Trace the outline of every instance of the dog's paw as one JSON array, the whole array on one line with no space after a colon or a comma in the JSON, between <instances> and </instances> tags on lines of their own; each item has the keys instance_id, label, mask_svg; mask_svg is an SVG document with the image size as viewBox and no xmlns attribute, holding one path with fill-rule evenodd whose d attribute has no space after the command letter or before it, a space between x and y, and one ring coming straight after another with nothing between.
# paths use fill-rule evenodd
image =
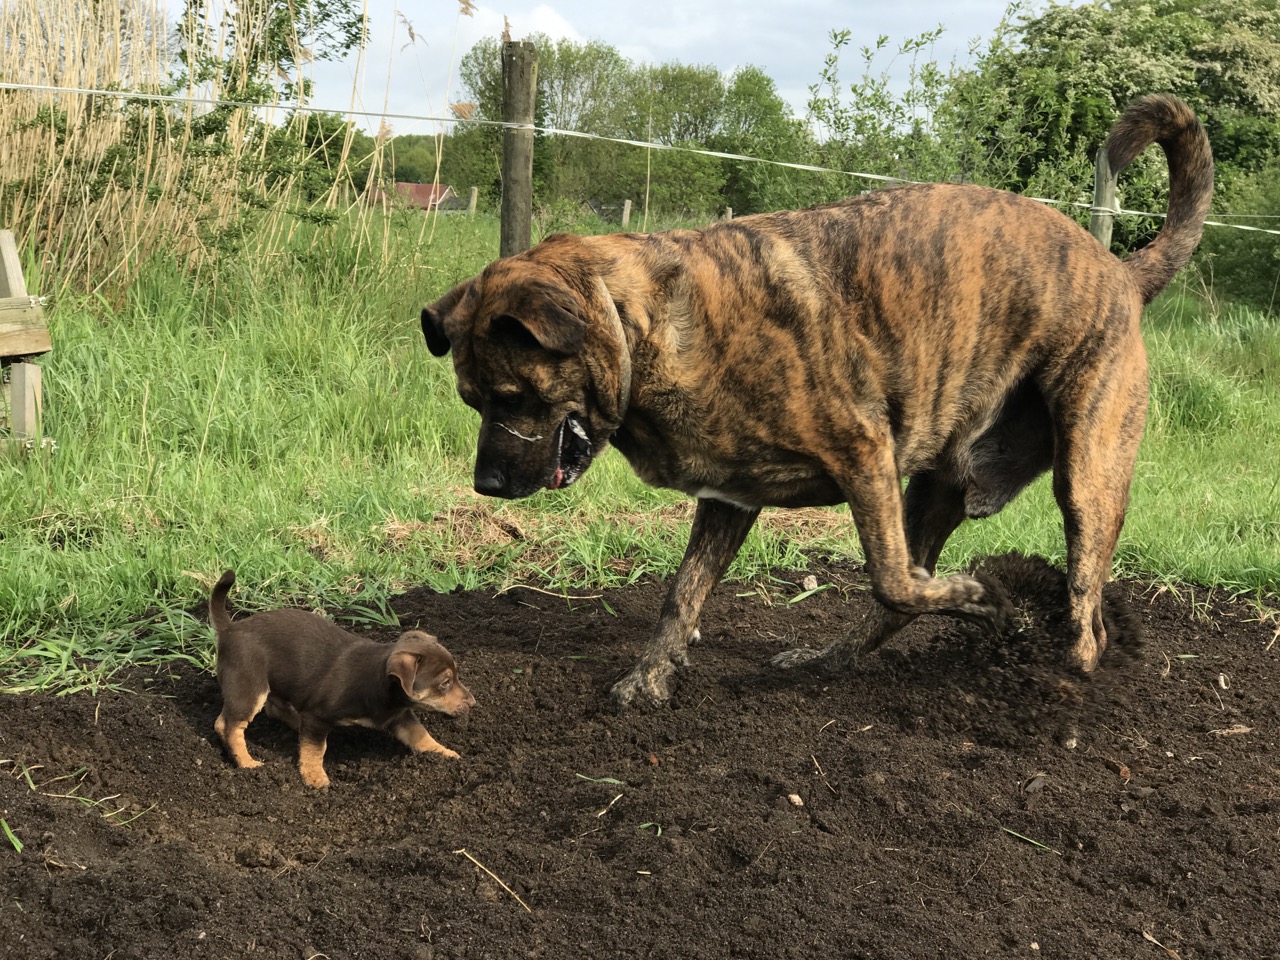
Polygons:
<instances>
[{"instance_id":1,"label":"dog's paw","mask_svg":"<svg viewBox=\"0 0 1280 960\"><path fill-rule=\"evenodd\" d=\"M971 576L958 574L949 579L963 582L970 587L967 598L950 612L962 619L998 633L1003 631L1015 612L1013 604L1005 588L996 579L981 573Z\"/></svg>"},{"instance_id":2,"label":"dog's paw","mask_svg":"<svg viewBox=\"0 0 1280 960\"><path fill-rule=\"evenodd\" d=\"M783 651L770 658L770 665L783 670L805 669L823 676L834 676L846 670L854 658L855 648L847 643L834 643L825 648L819 649L804 647Z\"/></svg>"},{"instance_id":3,"label":"dog's paw","mask_svg":"<svg viewBox=\"0 0 1280 960\"><path fill-rule=\"evenodd\" d=\"M446 748L442 748L438 751L436 751L438 755L445 759L452 760L460 759L460 754L453 750Z\"/></svg>"},{"instance_id":4,"label":"dog's paw","mask_svg":"<svg viewBox=\"0 0 1280 960\"><path fill-rule=\"evenodd\" d=\"M772 666L788 670L809 665L821 660L824 650L808 647L795 648L781 652L772 657L769 662Z\"/></svg>"},{"instance_id":5,"label":"dog's paw","mask_svg":"<svg viewBox=\"0 0 1280 960\"><path fill-rule=\"evenodd\" d=\"M675 685L675 665L668 659L651 664L641 662L627 675L612 687L609 698L616 709L620 710L635 706L661 706L669 700Z\"/></svg>"}]
</instances>

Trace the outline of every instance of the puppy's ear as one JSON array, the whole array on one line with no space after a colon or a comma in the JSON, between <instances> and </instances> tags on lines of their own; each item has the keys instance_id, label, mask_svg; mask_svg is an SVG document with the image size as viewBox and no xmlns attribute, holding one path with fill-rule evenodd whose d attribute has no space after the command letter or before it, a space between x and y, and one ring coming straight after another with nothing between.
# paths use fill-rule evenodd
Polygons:
<instances>
[{"instance_id":1,"label":"puppy's ear","mask_svg":"<svg viewBox=\"0 0 1280 960\"><path fill-rule=\"evenodd\" d=\"M396 678L400 683L406 695L413 699L414 685L420 661L420 656L407 651L399 651L392 654L388 660L387 670L388 676Z\"/></svg>"},{"instance_id":2,"label":"puppy's ear","mask_svg":"<svg viewBox=\"0 0 1280 960\"><path fill-rule=\"evenodd\" d=\"M471 281L467 281L457 285L436 301L423 309L421 316L421 325L428 348L434 356L441 357L449 352L451 345L445 326L456 307L470 289Z\"/></svg>"},{"instance_id":3,"label":"puppy's ear","mask_svg":"<svg viewBox=\"0 0 1280 960\"><path fill-rule=\"evenodd\" d=\"M539 347L552 353L567 356L580 352L584 343L587 324L583 319L567 310L550 297L543 295L531 299L520 311L520 315L505 314L494 318L490 329L494 338L503 338L522 345Z\"/></svg>"}]
</instances>

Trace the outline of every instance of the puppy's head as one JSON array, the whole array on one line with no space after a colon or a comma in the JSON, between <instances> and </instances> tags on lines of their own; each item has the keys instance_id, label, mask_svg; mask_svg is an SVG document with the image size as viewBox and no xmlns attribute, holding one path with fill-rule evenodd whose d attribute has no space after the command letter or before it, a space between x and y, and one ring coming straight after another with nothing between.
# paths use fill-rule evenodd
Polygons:
<instances>
[{"instance_id":1,"label":"puppy's head","mask_svg":"<svg viewBox=\"0 0 1280 960\"><path fill-rule=\"evenodd\" d=\"M478 493L507 498L525 497L539 490L567 488L583 474L622 422L630 392L630 359L621 332L618 310L578 238L555 236L525 254L493 262L478 277L458 285L422 312L422 328L430 351L439 357L452 350L459 395L482 416L473 481Z\"/></svg>"},{"instance_id":2,"label":"puppy's head","mask_svg":"<svg viewBox=\"0 0 1280 960\"><path fill-rule=\"evenodd\" d=\"M405 694L416 706L455 716L466 713L476 702L472 694L458 678L455 660L436 638L422 631L407 631L397 640L388 661L388 676L398 681Z\"/></svg>"}]
</instances>

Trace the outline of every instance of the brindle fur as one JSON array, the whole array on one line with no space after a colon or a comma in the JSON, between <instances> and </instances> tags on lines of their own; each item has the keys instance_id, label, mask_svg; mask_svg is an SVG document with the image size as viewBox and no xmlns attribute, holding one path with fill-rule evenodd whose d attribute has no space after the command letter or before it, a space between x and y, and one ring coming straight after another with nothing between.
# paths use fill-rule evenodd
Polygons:
<instances>
[{"instance_id":1,"label":"brindle fur","mask_svg":"<svg viewBox=\"0 0 1280 960\"><path fill-rule=\"evenodd\" d=\"M1107 644L1099 605L1122 524L1147 404L1147 365L1138 325L1142 310L1188 260L1198 243L1212 193L1212 158L1207 138L1189 107L1171 96L1153 96L1134 103L1115 125L1105 147L1117 171L1153 142L1163 146L1170 168L1169 218L1154 242L1121 262L1061 212L1016 195L972 185L916 185L880 191L812 209L747 217L701 230L585 237L554 235L526 253L497 261L423 311L423 331L437 356L452 348L460 395L482 415L476 467L477 490L511 498L572 481L558 446L571 414L580 420L595 452L611 441L647 483L677 489L699 498L690 541L649 647L611 692L618 705L667 699L704 605L763 506L850 505L879 607L859 634L820 652L793 651L774 659L783 666L812 661L832 669L881 644L919 614L942 613L990 625L1006 615L1001 591L971 575L932 576L943 543L964 518L991 516L1049 467L1064 520L1074 657L1091 670Z\"/></svg>"}]
</instances>

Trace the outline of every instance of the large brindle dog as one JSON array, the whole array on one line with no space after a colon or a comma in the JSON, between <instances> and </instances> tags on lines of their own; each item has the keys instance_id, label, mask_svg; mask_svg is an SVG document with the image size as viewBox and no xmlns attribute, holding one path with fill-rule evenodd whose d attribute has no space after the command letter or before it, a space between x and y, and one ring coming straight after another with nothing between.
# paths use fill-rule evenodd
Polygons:
<instances>
[{"instance_id":1,"label":"large brindle dog","mask_svg":"<svg viewBox=\"0 0 1280 960\"><path fill-rule=\"evenodd\" d=\"M990 517L1047 468L1064 520L1074 658L1089 671L1107 644L1099 604L1125 514L1149 394L1139 315L1194 253L1211 200L1213 173L1210 145L1193 111L1173 96L1149 96L1128 107L1104 146L1116 172L1154 142L1166 152L1171 182L1167 221L1153 242L1121 262L1067 216L1030 199L974 185L914 185L878 191L834 204L652 235L551 236L528 252L496 261L422 311L427 346L437 357L452 349L460 396L482 416L473 484L480 493L512 499L571 485L610 442L646 482L683 491L698 500L690 541L648 648L611 692L617 705L666 700L697 630L702 605L735 555L762 507L849 504L864 550L877 607L860 633L822 650L781 653L774 663L842 667L859 651L875 649L919 614L940 614L999 625L1008 605L997 586L969 575L932 576L943 544L964 518Z\"/></svg>"}]
</instances>

